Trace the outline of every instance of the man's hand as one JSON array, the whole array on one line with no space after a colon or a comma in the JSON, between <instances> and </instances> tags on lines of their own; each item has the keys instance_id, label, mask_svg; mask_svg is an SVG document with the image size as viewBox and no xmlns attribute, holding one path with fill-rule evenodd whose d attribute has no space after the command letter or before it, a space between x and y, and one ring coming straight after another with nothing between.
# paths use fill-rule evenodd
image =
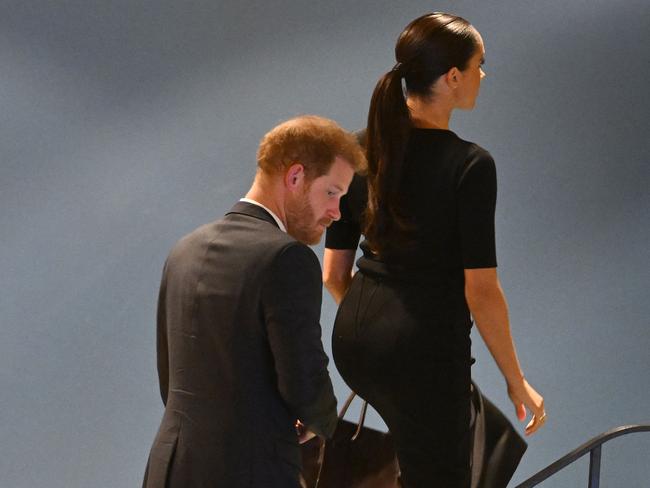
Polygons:
<instances>
[{"instance_id":1,"label":"man's hand","mask_svg":"<svg viewBox=\"0 0 650 488\"><path fill-rule=\"evenodd\" d=\"M308 430L300 420L296 420L295 426L297 435L298 435L298 440L300 444L302 444L308 441L317 435L313 432Z\"/></svg>"}]
</instances>

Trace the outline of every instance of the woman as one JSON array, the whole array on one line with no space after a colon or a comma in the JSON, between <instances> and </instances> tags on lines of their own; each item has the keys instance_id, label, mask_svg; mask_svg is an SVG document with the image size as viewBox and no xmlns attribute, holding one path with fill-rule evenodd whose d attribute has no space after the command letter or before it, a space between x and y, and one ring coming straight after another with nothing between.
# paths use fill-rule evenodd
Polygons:
<instances>
[{"instance_id":1,"label":"woman","mask_svg":"<svg viewBox=\"0 0 650 488\"><path fill-rule=\"evenodd\" d=\"M334 326L333 353L336 365L347 384L370 403L384 419L394 438L404 487L470 487L470 381L470 313L504 377L519 419L524 421L527 407L533 415L525 433L533 434L546 419L542 398L527 382L520 367L510 332L506 301L497 277L494 232L494 213L496 198L496 173L493 159L485 149L463 140L448 129L453 109L473 109L483 76L484 47L480 33L463 18L443 13L432 13L412 21L401 34L396 45L396 65L379 80L372 97L367 126L368 171L365 179L357 175L342 209L343 218L328 230L324 263L324 283L341 306ZM361 228L365 234L358 274L350 275Z\"/></svg>"}]
</instances>

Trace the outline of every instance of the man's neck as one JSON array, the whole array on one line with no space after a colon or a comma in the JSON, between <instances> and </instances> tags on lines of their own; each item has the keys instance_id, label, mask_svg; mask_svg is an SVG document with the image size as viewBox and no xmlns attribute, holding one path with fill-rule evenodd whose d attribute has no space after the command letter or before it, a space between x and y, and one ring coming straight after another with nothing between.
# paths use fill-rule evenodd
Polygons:
<instances>
[{"instance_id":1,"label":"man's neck","mask_svg":"<svg viewBox=\"0 0 650 488\"><path fill-rule=\"evenodd\" d=\"M256 177L255 181L245 196L245 198L252 200L261 204L275 214L282 222L285 227L287 226L286 215L281 196L284 190L271 184L272 182L267 181L263 182Z\"/></svg>"}]
</instances>

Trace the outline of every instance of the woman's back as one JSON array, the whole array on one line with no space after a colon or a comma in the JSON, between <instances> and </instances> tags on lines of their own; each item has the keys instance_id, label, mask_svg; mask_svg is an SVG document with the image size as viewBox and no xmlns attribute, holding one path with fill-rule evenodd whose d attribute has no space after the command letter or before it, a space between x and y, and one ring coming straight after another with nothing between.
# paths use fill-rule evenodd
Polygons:
<instances>
[{"instance_id":1,"label":"woman's back","mask_svg":"<svg viewBox=\"0 0 650 488\"><path fill-rule=\"evenodd\" d=\"M438 284L446 282L448 277L460 278L465 268L496 267L494 243L494 211L496 199L496 176L494 162L488 152L474 144L464 141L448 130L426 129L411 129L406 152L402 180L399 184L402 212L407 219L408 230L406 239L394 240L390 226L379 237L383 250L381 257L374 254L367 243L361 244L365 255L359 262L360 271L388 276L405 281ZM355 248L359 238L359 229L363 227L362 215L367 197L366 185L361 181L350 188L350 192L342 206L343 218L328 230L327 248Z\"/></svg>"}]
</instances>

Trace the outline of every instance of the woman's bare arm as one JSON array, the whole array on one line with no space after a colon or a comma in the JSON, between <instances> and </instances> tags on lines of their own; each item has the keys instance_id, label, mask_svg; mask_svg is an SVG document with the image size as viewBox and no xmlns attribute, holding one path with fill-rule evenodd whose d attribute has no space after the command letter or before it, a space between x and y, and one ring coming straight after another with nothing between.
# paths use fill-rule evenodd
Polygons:
<instances>
[{"instance_id":1,"label":"woman's bare arm","mask_svg":"<svg viewBox=\"0 0 650 488\"><path fill-rule=\"evenodd\" d=\"M323 283L338 305L340 303L350 284L352 277L352 271L355 255L355 250L348 250L330 249L326 248L324 252L323 261Z\"/></svg>"},{"instance_id":2,"label":"woman's bare arm","mask_svg":"<svg viewBox=\"0 0 650 488\"><path fill-rule=\"evenodd\" d=\"M510 329L506 299L498 279L496 268L465 269L465 294L468 305L477 327L490 352L494 358L507 383L509 395L516 409L518 418L523 421L526 415L526 406L534 416L526 428L526 434L532 434L542 425L545 419L545 414L543 398L527 383L517 357Z\"/></svg>"}]
</instances>

